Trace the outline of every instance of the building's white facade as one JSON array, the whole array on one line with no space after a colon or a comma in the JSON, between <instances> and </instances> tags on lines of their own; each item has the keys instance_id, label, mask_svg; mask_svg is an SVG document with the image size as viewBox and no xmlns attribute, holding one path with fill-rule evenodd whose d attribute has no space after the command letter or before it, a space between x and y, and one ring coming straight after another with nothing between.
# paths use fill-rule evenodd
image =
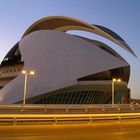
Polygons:
<instances>
[{"instance_id":1,"label":"building's white facade","mask_svg":"<svg viewBox=\"0 0 140 140\"><path fill-rule=\"evenodd\" d=\"M119 40L121 38L109 29L106 31L96 25L91 25L72 18L58 16L54 17L48 17L40 20L35 23L26 31L16 47L8 53L1 64L0 69L0 83L2 88L0 90L0 97L1 103L7 104L19 102L23 100L24 75L20 72L16 72L16 70L9 72L9 70L16 66L19 71L23 69L28 71L32 70L36 71L34 76L28 76L27 90L27 94L26 98L28 103L73 103L83 104L84 103L109 103L111 98L111 84L112 78L122 78L122 83L116 83L116 93L123 93L122 95L128 94L128 90L127 85L129 79L130 71L130 67L128 63L118 54L108 46L100 42L69 34L64 31L71 30L83 30L98 34L116 43L134 55L135 55L132 51L128 46L124 40ZM16 60L16 62L11 61L13 56L14 61L16 57L17 58L21 58ZM6 82L7 78L10 80Z\"/></svg>"}]
</instances>

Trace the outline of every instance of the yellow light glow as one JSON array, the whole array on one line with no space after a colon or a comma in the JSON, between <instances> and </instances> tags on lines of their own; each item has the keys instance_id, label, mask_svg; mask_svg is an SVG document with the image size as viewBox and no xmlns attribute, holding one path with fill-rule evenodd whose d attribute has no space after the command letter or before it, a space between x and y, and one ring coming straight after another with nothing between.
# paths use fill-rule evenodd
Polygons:
<instances>
[{"instance_id":1,"label":"yellow light glow","mask_svg":"<svg viewBox=\"0 0 140 140\"><path fill-rule=\"evenodd\" d=\"M30 74L33 75L36 73L34 71L30 71Z\"/></svg>"},{"instance_id":2,"label":"yellow light glow","mask_svg":"<svg viewBox=\"0 0 140 140\"><path fill-rule=\"evenodd\" d=\"M22 70L22 73L25 74L30 75L34 75L36 73L32 70L28 72L26 70Z\"/></svg>"},{"instance_id":3,"label":"yellow light glow","mask_svg":"<svg viewBox=\"0 0 140 140\"><path fill-rule=\"evenodd\" d=\"M121 82L121 79L117 79L113 78L113 82Z\"/></svg>"},{"instance_id":4,"label":"yellow light glow","mask_svg":"<svg viewBox=\"0 0 140 140\"><path fill-rule=\"evenodd\" d=\"M115 80L117 79L113 78L113 82L117 81Z\"/></svg>"},{"instance_id":5,"label":"yellow light glow","mask_svg":"<svg viewBox=\"0 0 140 140\"><path fill-rule=\"evenodd\" d=\"M26 74L26 71L24 70L21 71L23 72L21 73Z\"/></svg>"},{"instance_id":6,"label":"yellow light glow","mask_svg":"<svg viewBox=\"0 0 140 140\"><path fill-rule=\"evenodd\" d=\"M117 79L117 82L121 82L121 79Z\"/></svg>"}]
</instances>

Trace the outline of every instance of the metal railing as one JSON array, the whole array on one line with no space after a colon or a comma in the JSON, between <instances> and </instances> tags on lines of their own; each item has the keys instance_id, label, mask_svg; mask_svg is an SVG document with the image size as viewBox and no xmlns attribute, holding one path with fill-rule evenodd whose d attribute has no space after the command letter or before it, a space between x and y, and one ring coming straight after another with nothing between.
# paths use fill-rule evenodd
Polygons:
<instances>
[{"instance_id":1,"label":"metal railing","mask_svg":"<svg viewBox=\"0 0 140 140\"><path fill-rule=\"evenodd\" d=\"M78 124L95 123L121 121L136 121L140 122L140 105L121 104L117 104L112 107L113 106L109 104L85 105L59 105L61 104L56 105L44 104L46 105L40 104L42 105L28 104L24 105L24 106L20 104L15 104L11 105L0 105L0 125L26 125L30 124L35 125L40 124L38 125L44 124L42 125L55 124Z\"/></svg>"},{"instance_id":2,"label":"metal railing","mask_svg":"<svg viewBox=\"0 0 140 140\"><path fill-rule=\"evenodd\" d=\"M115 114L50 114L52 115L48 114L23 114L15 114L9 115L3 114L5 115L0 115L0 126L3 125L42 125L59 124L78 124L101 123L116 122L135 121L140 122L140 113L120 113Z\"/></svg>"},{"instance_id":3,"label":"metal railing","mask_svg":"<svg viewBox=\"0 0 140 140\"><path fill-rule=\"evenodd\" d=\"M0 114L31 114L47 114L78 114L76 113L85 114L92 114L115 113L131 113L140 112L140 105L138 104L115 104L112 108L112 105L110 104L94 104L90 105L84 104L76 104L70 105L72 104L67 105L59 104L28 104L24 105L20 104L13 104L11 105L0 105Z\"/></svg>"}]
</instances>

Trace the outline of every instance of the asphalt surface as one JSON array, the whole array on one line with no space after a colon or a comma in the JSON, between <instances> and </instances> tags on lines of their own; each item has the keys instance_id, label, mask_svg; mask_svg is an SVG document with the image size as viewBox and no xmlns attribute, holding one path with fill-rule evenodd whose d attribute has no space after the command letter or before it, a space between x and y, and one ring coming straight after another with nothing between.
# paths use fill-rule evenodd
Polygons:
<instances>
[{"instance_id":1,"label":"asphalt surface","mask_svg":"<svg viewBox=\"0 0 140 140\"><path fill-rule=\"evenodd\" d=\"M140 140L140 121L135 121L137 122L115 122L109 123L89 124L66 124L42 125L19 125L12 126L14 125L4 126L0 126L0 140L108 140Z\"/></svg>"}]
</instances>

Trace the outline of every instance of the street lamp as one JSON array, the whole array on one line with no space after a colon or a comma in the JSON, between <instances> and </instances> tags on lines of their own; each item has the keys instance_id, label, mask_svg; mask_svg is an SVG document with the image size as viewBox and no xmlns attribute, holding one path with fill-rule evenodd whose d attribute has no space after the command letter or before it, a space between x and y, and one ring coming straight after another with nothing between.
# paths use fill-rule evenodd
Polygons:
<instances>
[{"instance_id":1,"label":"street lamp","mask_svg":"<svg viewBox=\"0 0 140 140\"><path fill-rule=\"evenodd\" d=\"M33 70L31 71L22 70L22 74L26 75L25 76L24 81L24 92L23 101L23 105L25 105L26 96L27 90L27 81L28 75L34 75L35 73Z\"/></svg>"},{"instance_id":2,"label":"street lamp","mask_svg":"<svg viewBox=\"0 0 140 140\"><path fill-rule=\"evenodd\" d=\"M115 86L115 82L121 82L121 79L117 79L113 78L112 81L112 107L114 107L115 97L114 96Z\"/></svg>"}]
</instances>

